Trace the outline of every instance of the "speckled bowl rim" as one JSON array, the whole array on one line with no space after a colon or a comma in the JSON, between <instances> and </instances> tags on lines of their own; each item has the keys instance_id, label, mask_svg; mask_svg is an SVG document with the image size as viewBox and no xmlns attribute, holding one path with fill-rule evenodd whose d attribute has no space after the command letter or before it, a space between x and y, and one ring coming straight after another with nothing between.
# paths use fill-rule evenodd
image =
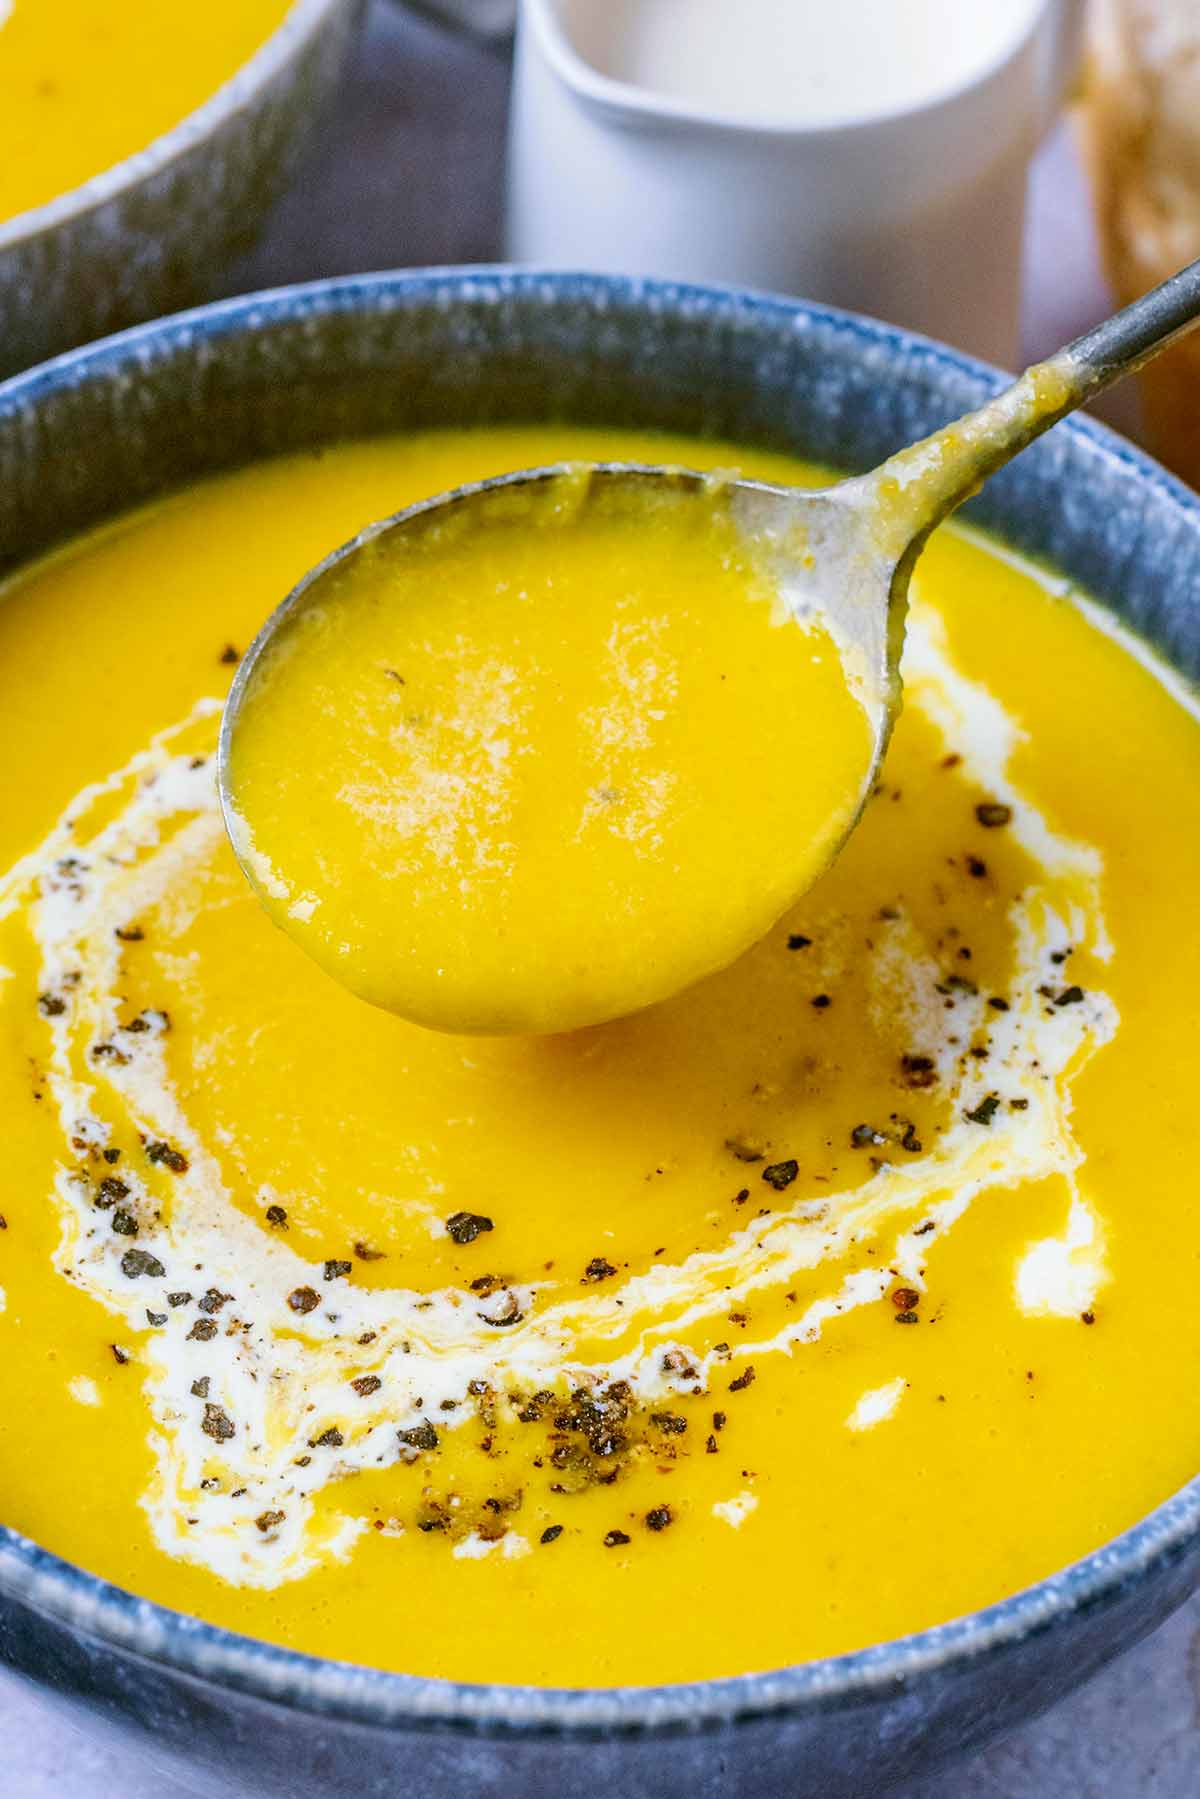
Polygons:
<instances>
[{"instance_id":1,"label":"speckled bowl rim","mask_svg":"<svg viewBox=\"0 0 1200 1799\"><path fill-rule=\"evenodd\" d=\"M1007 1599L930 1629L856 1651L766 1672L674 1685L571 1689L460 1682L390 1673L280 1648L140 1599L54 1555L8 1527L0 1526L0 1593L118 1650L247 1696L321 1716L379 1728L461 1730L493 1736L592 1738L706 1732L789 1713L848 1711L884 1700L933 1672L998 1657L1021 1642L1069 1626L1072 1618L1108 1607L1133 1586L1185 1558L1200 1535L1200 1474L1102 1548ZM859 344L863 356L888 357L995 387L1003 378L992 368L928 339L836 309L718 286L703 287L624 277L479 266L351 276L241 296L151 322L66 354L0 384L0 418L87 383L142 375L157 361L273 324L347 313L402 310L406 304L501 300L589 301L598 308L644 305L685 325L738 310L778 326L799 321ZM1180 512L1200 541L1200 497L1115 433L1087 418L1073 418L1056 429L1086 439L1091 452Z\"/></svg>"},{"instance_id":2,"label":"speckled bowl rim","mask_svg":"<svg viewBox=\"0 0 1200 1799\"><path fill-rule=\"evenodd\" d=\"M208 139L230 119L253 102L265 86L293 61L330 15L342 9L349 0L293 0L279 24L248 59L193 111L150 143L77 185L45 202L0 221L0 255L19 244L49 232L139 188Z\"/></svg>"}]
</instances>

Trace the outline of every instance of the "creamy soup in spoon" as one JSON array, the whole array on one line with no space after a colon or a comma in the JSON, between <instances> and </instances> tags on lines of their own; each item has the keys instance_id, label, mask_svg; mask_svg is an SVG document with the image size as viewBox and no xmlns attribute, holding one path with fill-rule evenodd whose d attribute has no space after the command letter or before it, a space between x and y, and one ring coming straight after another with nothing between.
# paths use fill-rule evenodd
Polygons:
<instances>
[{"instance_id":1,"label":"creamy soup in spoon","mask_svg":"<svg viewBox=\"0 0 1200 1799\"><path fill-rule=\"evenodd\" d=\"M313 580L254 659L229 738L229 820L234 846L272 916L333 975L366 999L428 1026L463 1032L559 1032L629 1014L726 965L760 938L827 865L863 806L876 756L876 732L853 684L855 663L818 619L796 619L779 596L762 547L742 534L727 511L726 490L593 484L582 466L531 487L494 490L465 515L451 508L382 532Z\"/></svg>"}]
</instances>

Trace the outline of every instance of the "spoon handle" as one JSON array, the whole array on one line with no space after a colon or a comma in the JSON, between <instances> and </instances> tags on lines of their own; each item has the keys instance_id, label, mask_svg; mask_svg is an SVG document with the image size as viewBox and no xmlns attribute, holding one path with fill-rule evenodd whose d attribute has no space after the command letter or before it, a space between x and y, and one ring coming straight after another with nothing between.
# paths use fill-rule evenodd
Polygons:
<instances>
[{"instance_id":1,"label":"spoon handle","mask_svg":"<svg viewBox=\"0 0 1200 1799\"><path fill-rule=\"evenodd\" d=\"M1200 259L1020 376L1015 382L978 409L895 455L870 475L860 478L883 518L882 541L904 581L931 531L995 472L1056 423L1102 390L1139 368L1200 321Z\"/></svg>"},{"instance_id":2,"label":"spoon handle","mask_svg":"<svg viewBox=\"0 0 1200 1799\"><path fill-rule=\"evenodd\" d=\"M1071 360L1081 373L1088 397L1138 369L1200 321L1200 260L1196 261L1072 342L1060 355Z\"/></svg>"}]
</instances>

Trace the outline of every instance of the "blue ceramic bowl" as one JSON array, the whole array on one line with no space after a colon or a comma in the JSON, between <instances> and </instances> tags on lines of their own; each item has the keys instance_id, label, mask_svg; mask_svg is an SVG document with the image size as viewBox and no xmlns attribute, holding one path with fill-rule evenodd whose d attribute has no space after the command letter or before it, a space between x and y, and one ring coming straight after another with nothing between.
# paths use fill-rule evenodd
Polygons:
<instances>
[{"instance_id":1,"label":"blue ceramic bowl","mask_svg":"<svg viewBox=\"0 0 1200 1799\"><path fill-rule=\"evenodd\" d=\"M135 1734L160 1764L279 1797L520 1794L539 1799L588 1788L628 1799L762 1799L779 1794L859 1799L975 1746L1052 1702L1158 1623L1200 1579L1200 1483L1195 1481L1112 1544L1029 1590L966 1619L862 1652L745 1678L653 1689L553 1691L405 1678L285 1652L164 1610L111 1587L8 1531L0 1531L0 1658L93 1720ZM61 358L0 387L0 562L12 564L134 502L213 469L347 434L496 420L555 418L716 434L862 468L984 398L1000 377L951 351L878 324L798 303L726 291L591 277L471 270L363 277L235 300L153 324ZM1024 550L1048 559L1118 612L1191 677L1200 673L1200 500L1112 434L1084 420L1061 426L988 486L970 512Z\"/></svg>"}]
</instances>

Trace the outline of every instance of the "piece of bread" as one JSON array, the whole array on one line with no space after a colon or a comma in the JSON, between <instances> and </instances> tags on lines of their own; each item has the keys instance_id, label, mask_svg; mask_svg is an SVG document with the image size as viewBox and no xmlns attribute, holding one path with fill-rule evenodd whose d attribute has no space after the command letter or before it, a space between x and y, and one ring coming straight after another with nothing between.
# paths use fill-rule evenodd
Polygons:
<instances>
[{"instance_id":1,"label":"piece of bread","mask_svg":"<svg viewBox=\"0 0 1200 1799\"><path fill-rule=\"evenodd\" d=\"M1088 67L1082 106L1085 147L1095 190L1101 240L1110 280L1122 304L1133 299L1200 254L1200 0L1091 0ZM1151 450L1195 485L1200 486L1200 337L1194 334L1158 359L1140 377L1145 434Z\"/></svg>"}]
</instances>

